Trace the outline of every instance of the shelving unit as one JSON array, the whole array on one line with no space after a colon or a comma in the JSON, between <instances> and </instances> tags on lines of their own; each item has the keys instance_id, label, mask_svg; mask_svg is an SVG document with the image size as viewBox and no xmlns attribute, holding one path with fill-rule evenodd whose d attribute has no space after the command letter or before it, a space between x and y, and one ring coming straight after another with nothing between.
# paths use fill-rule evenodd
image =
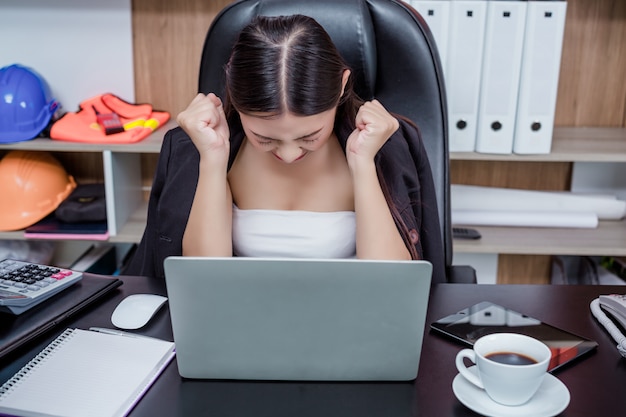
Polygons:
<instances>
[{"instance_id":1,"label":"shelving unit","mask_svg":"<svg viewBox=\"0 0 626 417\"><path fill-rule=\"evenodd\" d=\"M611 0L568 0L568 4L555 123L559 126L554 132L552 152L546 155L498 155L471 153L452 153L451 158L458 178L475 180L475 185L522 187L537 189L554 186L554 190L568 190L572 164L576 162L626 163L626 85L623 81L626 62L624 30L626 2ZM156 108L169 111L173 116L184 109L196 92L199 68L196 57L200 57L206 32L213 18L232 0L175 0L168 2L155 2L151 0L132 0L132 45L135 79L135 102L150 103ZM524 283L528 276L534 282L549 282L549 254L626 254L626 222L616 222L601 222L597 229L566 229L478 227L484 237L478 242L454 240L455 253L473 253L498 254L498 282ZM101 153L89 157L98 164L90 169L99 171L96 178L108 184L107 197L115 207L115 233L110 242L138 242L145 224L147 211L146 190L150 184L154 170L152 163L160 149L162 138L169 127L164 126L144 141L130 145L91 145L57 142L44 139L0 146L0 156L8 149L27 149L63 153ZM131 181L122 182L116 164L131 169ZM23 239L22 232L0 233L0 239ZM72 165L83 163L72 155L67 155ZM131 188L129 193L118 192L123 185ZM118 212L117 203L123 204L124 210ZM159 47L155 49L155 39L159 39ZM137 170L141 170L141 179L137 178ZM580 126L612 126L601 128ZM132 201L126 201L129 194Z\"/></svg>"},{"instance_id":2,"label":"shelving unit","mask_svg":"<svg viewBox=\"0 0 626 417\"><path fill-rule=\"evenodd\" d=\"M177 125L171 121L144 140L135 144L116 145L84 144L43 139L0 145L0 152L15 149L58 152L103 153L108 210L114 214L110 218L112 234L108 241L118 243L136 243L140 241L146 221L147 211L147 201L142 197L143 193L139 171L141 154L159 154L165 132ZM498 253L532 255L566 254L571 255L603 255L626 256L626 220L618 221L602 221L597 229L536 228L516 227L475 227L482 233L482 239L475 241L458 239L454 241L454 251L460 253ZM500 155L473 153L451 153L451 160L457 160L571 162L626 162L626 128L597 128L561 127L555 129L552 153L544 155ZM0 239L24 239L22 231L10 232L0 232Z\"/></svg>"},{"instance_id":3,"label":"shelving unit","mask_svg":"<svg viewBox=\"0 0 626 417\"><path fill-rule=\"evenodd\" d=\"M553 254L597 256L601 255L618 256L626 256L626 220L619 221L601 221L598 227L594 229L562 228L547 228L475 226L467 225L480 231L482 239L474 241L458 239L453 242L454 251L460 253L498 253L528 255L549 255ZM560 127L554 129L552 153L543 155L501 155L474 153L451 153L451 160L467 160L525 162L626 162L626 128L606 128Z\"/></svg>"},{"instance_id":4,"label":"shelving unit","mask_svg":"<svg viewBox=\"0 0 626 417\"><path fill-rule=\"evenodd\" d=\"M134 144L90 144L59 141L42 138L28 141L0 145L0 156L11 150L46 151L56 153L67 152L92 154L97 153L102 153L103 174L105 186L107 210L107 219L110 236L109 241L115 243L136 243L140 241L145 226L147 214L147 202L144 197L141 169L141 156L145 154L158 154L166 132L177 125L174 121L170 121L147 138ZM18 240L25 239L21 230L10 232L0 232L0 239L7 239ZM71 175L72 171L70 167L65 167Z\"/></svg>"}]
</instances>

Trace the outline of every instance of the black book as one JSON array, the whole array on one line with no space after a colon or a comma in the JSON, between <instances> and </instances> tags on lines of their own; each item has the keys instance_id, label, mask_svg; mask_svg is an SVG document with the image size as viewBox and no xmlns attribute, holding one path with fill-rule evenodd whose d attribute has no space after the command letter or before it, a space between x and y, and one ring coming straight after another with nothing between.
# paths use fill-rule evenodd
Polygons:
<instances>
[{"instance_id":1,"label":"black book","mask_svg":"<svg viewBox=\"0 0 626 417\"><path fill-rule=\"evenodd\" d=\"M122 284L120 279L96 275L84 274L81 280L29 310L19 315L14 315L6 313L0 313L0 359L19 347L41 335L96 301Z\"/></svg>"}]
</instances>

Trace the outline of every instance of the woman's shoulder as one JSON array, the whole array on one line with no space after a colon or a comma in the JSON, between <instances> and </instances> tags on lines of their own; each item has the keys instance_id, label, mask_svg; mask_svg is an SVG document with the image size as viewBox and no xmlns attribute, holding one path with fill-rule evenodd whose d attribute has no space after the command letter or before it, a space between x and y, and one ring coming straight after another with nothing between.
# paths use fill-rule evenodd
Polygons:
<instances>
[{"instance_id":1,"label":"woman's shoulder","mask_svg":"<svg viewBox=\"0 0 626 417\"><path fill-rule=\"evenodd\" d=\"M188 162L191 159L198 158L198 153L191 139L181 127L175 127L167 132L164 137L160 152L161 158L167 158L168 161L175 161L184 160Z\"/></svg>"},{"instance_id":2,"label":"woman's shoulder","mask_svg":"<svg viewBox=\"0 0 626 417\"><path fill-rule=\"evenodd\" d=\"M421 136L418 127L412 122L401 117L398 117L399 127L381 149L381 154L388 157L399 158L400 160L406 157L413 159L419 158L422 149Z\"/></svg>"},{"instance_id":3,"label":"woman's shoulder","mask_svg":"<svg viewBox=\"0 0 626 417\"><path fill-rule=\"evenodd\" d=\"M402 116L396 118L399 122L399 129L395 132L397 136L399 136L403 138L405 142L421 142L421 134L418 126L412 121Z\"/></svg>"},{"instance_id":4,"label":"woman's shoulder","mask_svg":"<svg viewBox=\"0 0 626 417\"><path fill-rule=\"evenodd\" d=\"M175 148L191 145L193 146L193 142L186 132L179 126L178 126L171 129L165 133L163 141L162 148L168 148L177 149Z\"/></svg>"}]
</instances>

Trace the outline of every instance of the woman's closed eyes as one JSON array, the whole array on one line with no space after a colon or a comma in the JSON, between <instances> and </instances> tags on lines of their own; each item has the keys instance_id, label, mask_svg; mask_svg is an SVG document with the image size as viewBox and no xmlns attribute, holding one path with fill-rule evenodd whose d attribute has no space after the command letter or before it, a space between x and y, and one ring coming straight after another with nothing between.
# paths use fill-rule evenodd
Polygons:
<instances>
[{"instance_id":1,"label":"woman's closed eyes","mask_svg":"<svg viewBox=\"0 0 626 417\"><path fill-rule=\"evenodd\" d=\"M315 136L323 129L319 129L319 130L295 139L294 140L301 143L306 144L313 144L319 140L319 136ZM278 142L282 142L282 140L270 138L259 134L254 132L252 132L256 137L257 143L264 146L268 146L274 144Z\"/></svg>"}]
</instances>

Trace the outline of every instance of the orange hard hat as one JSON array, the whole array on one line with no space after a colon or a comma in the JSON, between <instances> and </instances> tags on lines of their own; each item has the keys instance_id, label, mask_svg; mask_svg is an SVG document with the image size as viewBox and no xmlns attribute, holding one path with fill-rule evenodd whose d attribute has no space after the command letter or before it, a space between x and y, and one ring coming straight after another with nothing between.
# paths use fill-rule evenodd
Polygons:
<instances>
[{"instance_id":1,"label":"orange hard hat","mask_svg":"<svg viewBox=\"0 0 626 417\"><path fill-rule=\"evenodd\" d=\"M39 221L54 211L69 195L76 187L76 183L73 177L67 173L58 160L50 153L39 151L29 151L15 150L6 154L0 161L0 231L9 231L23 229Z\"/></svg>"}]
</instances>

